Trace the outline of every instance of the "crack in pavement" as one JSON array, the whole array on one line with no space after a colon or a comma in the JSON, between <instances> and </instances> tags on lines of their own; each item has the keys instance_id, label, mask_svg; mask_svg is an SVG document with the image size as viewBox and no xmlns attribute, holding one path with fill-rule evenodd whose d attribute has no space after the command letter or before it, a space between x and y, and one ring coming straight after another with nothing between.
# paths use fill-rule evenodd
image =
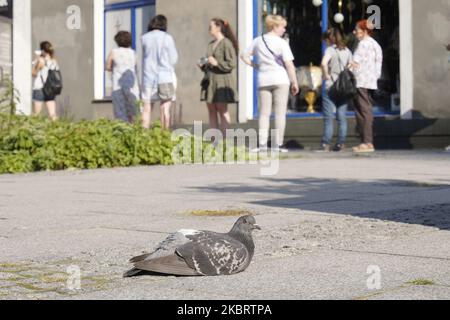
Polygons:
<instances>
[{"instance_id":1,"label":"crack in pavement","mask_svg":"<svg viewBox=\"0 0 450 320\"><path fill-rule=\"evenodd\" d=\"M171 233L169 232L165 232L148 230L136 229L119 228L109 227L100 227L100 229L112 230L125 231L137 232L144 233L151 233L168 235Z\"/></svg>"},{"instance_id":2,"label":"crack in pavement","mask_svg":"<svg viewBox=\"0 0 450 320\"><path fill-rule=\"evenodd\" d=\"M140 197L140 195L132 194L111 193L93 192L75 191L73 191L73 192L73 193L78 194L85 194L94 195L111 196L129 197Z\"/></svg>"},{"instance_id":3,"label":"crack in pavement","mask_svg":"<svg viewBox=\"0 0 450 320\"><path fill-rule=\"evenodd\" d=\"M385 252L367 251L353 250L349 249L333 248L328 248L331 250L344 252L355 253L362 253L369 254L384 255L400 257L416 258L421 259L428 259L446 261L450 261L450 257L448 258L441 257L423 256L414 255L402 254L391 253Z\"/></svg>"},{"instance_id":4,"label":"crack in pavement","mask_svg":"<svg viewBox=\"0 0 450 320\"><path fill-rule=\"evenodd\" d=\"M391 293L414 287L422 287L419 285L417 285L409 283L406 283L399 286L392 288L379 291L365 295L361 296L357 296L350 299L353 300L367 300L371 298L381 296L388 293ZM437 287L450 288L450 286L441 284L434 284L432 285L426 285L426 287Z\"/></svg>"},{"instance_id":5,"label":"crack in pavement","mask_svg":"<svg viewBox=\"0 0 450 320\"><path fill-rule=\"evenodd\" d=\"M89 211L88 213L103 215L107 215L124 216L129 216L133 214L121 213L110 212L94 211Z\"/></svg>"}]
</instances>

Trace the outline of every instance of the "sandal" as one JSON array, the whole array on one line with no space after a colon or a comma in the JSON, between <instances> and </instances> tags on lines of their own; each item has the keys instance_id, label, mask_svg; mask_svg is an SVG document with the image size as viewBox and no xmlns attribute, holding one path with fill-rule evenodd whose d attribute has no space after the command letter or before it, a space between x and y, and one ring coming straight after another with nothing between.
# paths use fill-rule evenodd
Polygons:
<instances>
[{"instance_id":1,"label":"sandal","mask_svg":"<svg viewBox=\"0 0 450 320\"><path fill-rule=\"evenodd\" d=\"M375 151L375 149L373 145L371 144L362 144L358 146L354 148L353 147L353 152L356 153L374 153Z\"/></svg>"}]
</instances>

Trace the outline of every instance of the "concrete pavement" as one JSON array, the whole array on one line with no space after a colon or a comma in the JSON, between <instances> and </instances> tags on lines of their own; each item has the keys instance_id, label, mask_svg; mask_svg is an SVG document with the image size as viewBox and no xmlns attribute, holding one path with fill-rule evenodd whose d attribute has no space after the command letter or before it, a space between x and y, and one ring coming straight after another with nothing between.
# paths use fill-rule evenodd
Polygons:
<instances>
[{"instance_id":1,"label":"concrete pavement","mask_svg":"<svg viewBox=\"0 0 450 320\"><path fill-rule=\"evenodd\" d=\"M450 154L437 151L390 151L364 157L354 156L350 153L336 154L296 153L281 162L279 174L272 177L261 177L259 165L144 167L88 171L72 171L0 176L0 299L450 299ZM233 216L202 216L205 210L251 212L264 231L255 233L256 251L254 259L247 271L236 276L205 278L145 277L122 280L121 275L129 267L127 259L150 250L170 232L183 228L205 229L226 232L237 218ZM78 270L81 274L80 290L76 290Z\"/></svg>"}]
</instances>

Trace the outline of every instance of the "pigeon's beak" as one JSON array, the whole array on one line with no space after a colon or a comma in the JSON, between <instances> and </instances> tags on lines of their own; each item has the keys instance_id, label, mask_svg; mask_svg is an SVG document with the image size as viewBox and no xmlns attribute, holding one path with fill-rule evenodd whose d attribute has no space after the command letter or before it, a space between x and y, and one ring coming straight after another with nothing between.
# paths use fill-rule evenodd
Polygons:
<instances>
[{"instance_id":1,"label":"pigeon's beak","mask_svg":"<svg viewBox=\"0 0 450 320\"><path fill-rule=\"evenodd\" d=\"M255 224L253 225L253 229L260 230L261 230L261 227L259 225Z\"/></svg>"}]
</instances>

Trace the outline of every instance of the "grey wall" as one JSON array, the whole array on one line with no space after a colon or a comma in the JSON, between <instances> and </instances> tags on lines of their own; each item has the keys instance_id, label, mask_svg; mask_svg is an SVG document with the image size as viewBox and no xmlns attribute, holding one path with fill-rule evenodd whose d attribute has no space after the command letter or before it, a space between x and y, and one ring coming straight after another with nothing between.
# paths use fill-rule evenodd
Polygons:
<instances>
[{"instance_id":1,"label":"grey wall","mask_svg":"<svg viewBox=\"0 0 450 320\"><path fill-rule=\"evenodd\" d=\"M450 0L431 0L427 1L419 0L412 0L413 8L413 44L414 108L416 112L420 112L423 116L431 118L445 118L450 119L450 63L448 59L449 52L445 49L444 45L450 43Z\"/></svg>"},{"instance_id":2,"label":"grey wall","mask_svg":"<svg viewBox=\"0 0 450 320\"><path fill-rule=\"evenodd\" d=\"M33 51L38 49L40 41L48 40L54 45L63 76L64 86L63 94L57 99L59 113L75 119L90 119L94 117L92 102L94 95L94 85L93 38L94 34L93 21L93 0L32 0L32 31ZM66 26L66 21L68 17L66 13L67 8L72 5L76 5L80 7L81 11L81 30L69 30Z\"/></svg>"},{"instance_id":3,"label":"grey wall","mask_svg":"<svg viewBox=\"0 0 450 320\"><path fill-rule=\"evenodd\" d=\"M205 55L207 46L211 39L208 32L209 23L210 19L218 16L229 21L234 31L236 32L237 20L237 0L157 0L156 9L157 14L162 14L166 15L169 21L169 31L174 37L180 56L180 60L177 66L178 86L177 96L178 100L176 108L177 120L187 124L192 124L194 120L208 121L208 114L206 105L200 101L200 82L203 75L196 65L199 58ZM237 121L237 105L230 105L230 109L233 123ZM183 113L180 117L180 111Z\"/></svg>"}]
</instances>

